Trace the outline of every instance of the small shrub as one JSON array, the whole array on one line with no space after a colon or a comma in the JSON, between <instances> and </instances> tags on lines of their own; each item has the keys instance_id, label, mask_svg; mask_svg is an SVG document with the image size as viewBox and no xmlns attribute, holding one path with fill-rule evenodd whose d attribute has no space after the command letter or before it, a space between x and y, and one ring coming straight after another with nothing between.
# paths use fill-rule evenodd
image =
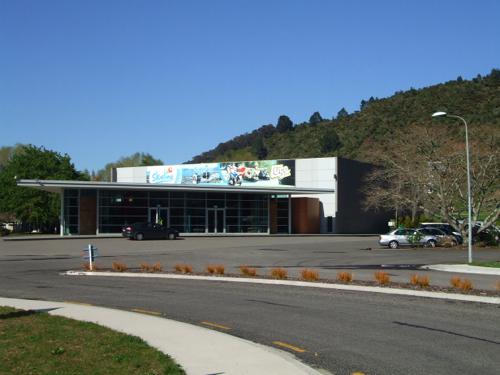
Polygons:
<instances>
[{"instance_id":1,"label":"small shrub","mask_svg":"<svg viewBox=\"0 0 500 375\"><path fill-rule=\"evenodd\" d=\"M272 268L271 271L271 276L276 279L287 279L288 275L288 273L286 269L280 268Z\"/></svg>"},{"instance_id":2,"label":"small shrub","mask_svg":"<svg viewBox=\"0 0 500 375\"><path fill-rule=\"evenodd\" d=\"M124 272L128 270L128 268L126 264L118 262L113 262L112 265L112 269L116 272Z\"/></svg>"},{"instance_id":3,"label":"small shrub","mask_svg":"<svg viewBox=\"0 0 500 375\"><path fill-rule=\"evenodd\" d=\"M490 230L486 232L482 232L478 234L478 243L481 243L482 246L498 246L500 243L500 232L497 230Z\"/></svg>"},{"instance_id":4,"label":"small shrub","mask_svg":"<svg viewBox=\"0 0 500 375\"><path fill-rule=\"evenodd\" d=\"M459 287L462 291L466 292L470 292L469 291L474 288L473 287L472 283L469 279L465 279L463 280L462 280Z\"/></svg>"},{"instance_id":5,"label":"small shrub","mask_svg":"<svg viewBox=\"0 0 500 375\"><path fill-rule=\"evenodd\" d=\"M246 276L255 277L257 274L257 272L255 268L251 268L247 266L242 265L242 266L238 267L240 268L240 272L241 274Z\"/></svg>"},{"instance_id":6,"label":"small shrub","mask_svg":"<svg viewBox=\"0 0 500 375\"><path fill-rule=\"evenodd\" d=\"M183 270L183 266L185 265L181 264L176 264L174 267L175 271L178 272L182 272Z\"/></svg>"},{"instance_id":7,"label":"small shrub","mask_svg":"<svg viewBox=\"0 0 500 375\"><path fill-rule=\"evenodd\" d=\"M390 281L390 277L388 273L381 271L376 271L374 275L375 280L381 285L384 285L389 283Z\"/></svg>"},{"instance_id":8,"label":"small shrub","mask_svg":"<svg viewBox=\"0 0 500 375\"><path fill-rule=\"evenodd\" d=\"M307 281L318 281L319 279L319 274L318 272L311 269L303 269L301 272L301 279Z\"/></svg>"},{"instance_id":9,"label":"small shrub","mask_svg":"<svg viewBox=\"0 0 500 375\"><path fill-rule=\"evenodd\" d=\"M216 274L223 275L225 272L225 266L223 265L217 265L216 264L215 269Z\"/></svg>"},{"instance_id":10,"label":"small shrub","mask_svg":"<svg viewBox=\"0 0 500 375\"><path fill-rule=\"evenodd\" d=\"M458 288L460 288L461 280L460 278L455 276L450 279L450 283L453 287Z\"/></svg>"},{"instance_id":11,"label":"small shrub","mask_svg":"<svg viewBox=\"0 0 500 375\"><path fill-rule=\"evenodd\" d=\"M418 278L417 283L421 288L425 288L429 287L430 283L430 280L428 276L421 276L419 277Z\"/></svg>"},{"instance_id":12,"label":"small shrub","mask_svg":"<svg viewBox=\"0 0 500 375\"><path fill-rule=\"evenodd\" d=\"M473 287L472 282L468 279L464 279L462 280L458 277L452 277L450 281L450 284L454 287L460 289L465 292L467 292L474 288Z\"/></svg>"},{"instance_id":13,"label":"small shrub","mask_svg":"<svg viewBox=\"0 0 500 375\"><path fill-rule=\"evenodd\" d=\"M187 264L176 264L174 268L176 272L179 272L184 274L193 272L193 268L191 265ZM158 262L157 264L159 264Z\"/></svg>"},{"instance_id":14,"label":"small shrub","mask_svg":"<svg viewBox=\"0 0 500 375\"><path fill-rule=\"evenodd\" d=\"M430 284L430 280L428 276L420 276L416 274L414 274L410 276L410 284L416 286L418 286L422 288L427 288Z\"/></svg>"},{"instance_id":15,"label":"small shrub","mask_svg":"<svg viewBox=\"0 0 500 375\"><path fill-rule=\"evenodd\" d=\"M148 263L144 262L140 264L140 268L141 272L152 272L152 266Z\"/></svg>"},{"instance_id":16,"label":"small shrub","mask_svg":"<svg viewBox=\"0 0 500 375\"><path fill-rule=\"evenodd\" d=\"M338 273L337 274L337 278L336 276L337 281L345 282L347 283L351 282L353 278L352 273L348 272L340 272Z\"/></svg>"},{"instance_id":17,"label":"small shrub","mask_svg":"<svg viewBox=\"0 0 500 375\"><path fill-rule=\"evenodd\" d=\"M423 238L423 234L421 232L417 231L415 231L415 232L407 236L408 240L412 246L420 246L420 242L422 239Z\"/></svg>"},{"instance_id":18,"label":"small shrub","mask_svg":"<svg viewBox=\"0 0 500 375\"><path fill-rule=\"evenodd\" d=\"M151 267L152 272L161 272L163 271L163 267L162 267L161 263L157 262Z\"/></svg>"},{"instance_id":19,"label":"small shrub","mask_svg":"<svg viewBox=\"0 0 500 375\"><path fill-rule=\"evenodd\" d=\"M225 269L224 265L220 265L210 264L212 265L207 265L206 270L208 273L213 274L223 275L225 271Z\"/></svg>"},{"instance_id":20,"label":"small shrub","mask_svg":"<svg viewBox=\"0 0 500 375\"><path fill-rule=\"evenodd\" d=\"M413 273L410 277L410 284L415 286L418 285L418 275L414 274Z\"/></svg>"},{"instance_id":21,"label":"small shrub","mask_svg":"<svg viewBox=\"0 0 500 375\"><path fill-rule=\"evenodd\" d=\"M449 236L447 236L438 239L438 246L449 248L453 247L457 244L453 237Z\"/></svg>"}]
</instances>

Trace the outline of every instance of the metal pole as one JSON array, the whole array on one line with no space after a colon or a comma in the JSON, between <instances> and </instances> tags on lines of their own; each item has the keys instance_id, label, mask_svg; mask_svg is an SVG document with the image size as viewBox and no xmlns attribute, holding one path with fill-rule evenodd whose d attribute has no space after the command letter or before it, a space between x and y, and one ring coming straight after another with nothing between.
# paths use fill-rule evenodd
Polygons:
<instances>
[{"instance_id":1,"label":"metal pole","mask_svg":"<svg viewBox=\"0 0 500 375\"><path fill-rule=\"evenodd\" d=\"M471 219L472 215L471 200L471 188L470 165L469 147L468 140L468 128L465 119L459 116L453 115L447 115L447 117L458 118L463 122L465 126L466 148L467 173L467 183L468 205L468 263L472 263L472 230Z\"/></svg>"}]
</instances>

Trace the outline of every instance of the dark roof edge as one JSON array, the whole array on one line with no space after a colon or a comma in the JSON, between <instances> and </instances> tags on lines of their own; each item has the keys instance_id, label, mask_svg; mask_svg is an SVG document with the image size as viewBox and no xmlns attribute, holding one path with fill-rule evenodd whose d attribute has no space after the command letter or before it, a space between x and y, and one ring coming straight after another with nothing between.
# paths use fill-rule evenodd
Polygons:
<instances>
[{"instance_id":1,"label":"dark roof edge","mask_svg":"<svg viewBox=\"0 0 500 375\"><path fill-rule=\"evenodd\" d=\"M184 184L182 185L173 185L161 184L114 182L92 181L58 180L38 180L22 179L17 181L18 186L35 188L52 192L60 192L66 188L91 189L111 189L115 190L122 189L147 190L190 191L234 192L255 192L275 194L323 194L334 193L335 189L288 187L250 187L191 185Z\"/></svg>"}]
</instances>

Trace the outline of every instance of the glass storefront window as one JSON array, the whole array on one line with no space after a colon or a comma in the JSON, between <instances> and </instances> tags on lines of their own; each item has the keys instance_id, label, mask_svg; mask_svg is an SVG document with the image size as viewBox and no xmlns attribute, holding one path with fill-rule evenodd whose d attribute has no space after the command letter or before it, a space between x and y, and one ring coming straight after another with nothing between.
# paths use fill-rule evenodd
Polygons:
<instances>
[{"instance_id":1,"label":"glass storefront window","mask_svg":"<svg viewBox=\"0 0 500 375\"><path fill-rule=\"evenodd\" d=\"M63 191L64 207L64 211L63 232L65 235L74 234L78 234L79 230L79 207L80 197L78 189L66 189Z\"/></svg>"},{"instance_id":2,"label":"glass storefront window","mask_svg":"<svg viewBox=\"0 0 500 375\"><path fill-rule=\"evenodd\" d=\"M99 193L99 233L119 233L122 227L126 225L138 222L144 222L148 220L148 209L150 205L149 200L150 200L149 193L144 191L101 190Z\"/></svg>"},{"instance_id":3,"label":"glass storefront window","mask_svg":"<svg viewBox=\"0 0 500 375\"><path fill-rule=\"evenodd\" d=\"M202 233L213 230L230 233L268 233L268 198L267 194L245 193L234 193L184 192L104 190L91 192L87 190L84 194L94 194L98 197L97 202L98 221L97 226L100 233L119 233L123 226L137 222L146 222L151 208L159 207L168 209L168 222L170 226L184 233ZM79 229L80 201L81 192L77 189L69 189L64 191L64 226L66 234L77 234ZM215 227L214 220L218 223Z\"/></svg>"}]
</instances>

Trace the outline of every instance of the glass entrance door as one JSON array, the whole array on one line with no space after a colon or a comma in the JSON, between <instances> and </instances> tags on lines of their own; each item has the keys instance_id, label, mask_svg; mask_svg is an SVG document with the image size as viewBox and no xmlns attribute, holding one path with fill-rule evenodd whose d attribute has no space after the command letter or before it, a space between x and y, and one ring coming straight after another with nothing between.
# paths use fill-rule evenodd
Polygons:
<instances>
[{"instance_id":1,"label":"glass entrance door","mask_svg":"<svg viewBox=\"0 0 500 375\"><path fill-rule=\"evenodd\" d=\"M148 213L148 222L164 225L168 227L169 223L168 208L156 207L150 207Z\"/></svg>"},{"instance_id":2,"label":"glass entrance door","mask_svg":"<svg viewBox=\"0 0 500 375\"><path fill-rule=\"evenodd\" d=\"M211 209L207 209L207 214L208 218L207 223L207 233L225 233L225 209L215 208Z\"/></svg>"}]
</instances>

